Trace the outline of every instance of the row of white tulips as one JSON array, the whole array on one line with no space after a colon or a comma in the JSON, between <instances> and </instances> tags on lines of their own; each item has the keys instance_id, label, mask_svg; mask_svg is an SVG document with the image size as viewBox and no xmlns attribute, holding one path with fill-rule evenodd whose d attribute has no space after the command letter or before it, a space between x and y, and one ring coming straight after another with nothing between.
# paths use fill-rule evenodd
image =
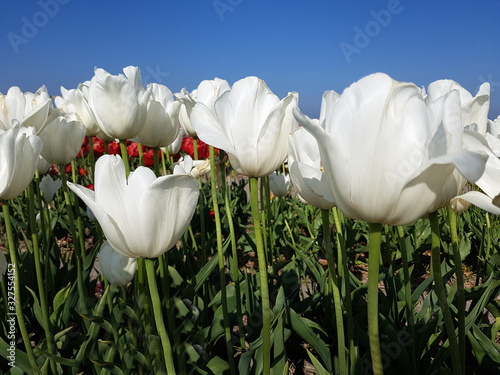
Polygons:
<instances>
[{"instance_id":1,"label":"row of white tulips","mask_svg":"<svg viewBox=\"0 0 500 375\"><path fill-rule=\"evenodd\" d=\"M173 94L166 86L153 83L144 88L139 68L127 67L122 75L115 76L97 68L92 79L71 90L61 89L62 96L55 98L55 106L44 86L35 93L24 93L16 86L0 97L0 200L6 201L20 195L32 180L37 168L41 173L49 164L65 165L76 157L85 136L97 136L104 140L134 140L152 148L168 147L178 138L179 130L227 153L232 167L238 174L250 177L251 190L256 190L256 178L270 176L288 158L289 172L296 191L305 202L325 210L336 206L347 216L374 224L407 225L448 205L458 213L474 204L494 214L500 214L500 122L488 119L490 94L488 83L483 84L475 97L453 80L434 81L426 90L411 83L398 82L381 72L367 76L345 89L342 94L327 90L322 97L320 119L311 119L299 111L297 92L292 92L280 100L258 77L246 77L230 86L225 80L203 81L195 91ZM121 256L129 258L156 258L170 249L186 231L198 204L199 184L187 165L179 166L172 175L158 176L148 168L139 167L129 175L128 160L106 154L95 164L94 191L68 181L68 186L86 203L98 220L108 242ZM134 275L135 263L105 256L109 251L106 243L99 258L110 278L120 284L126 283ZM265 370L269 368L269 321L264 313L263 332ZM266 272L264 267L260 271L263 311L269 308ZM370 343L375 367L380 365L377 351L378 329L370 328ZM460 194L467 181L475 184L481 189ZM257 242L259 265L265 266L265 258Z\"/></svg>"},{"instance_id":2,"label":"row of white tulips","mask_svg":"<svg viewBox=\"0 0 500 375\"><path fill-rule=\"evenodd\" d=\"M34 93L24 93L17 87L13 87L4 95L0 95L0 129L4 132L19 125L30 130L19 129L9 137L18 139L23 133L28 138L35 134L43 141L41 156L51 164L68 164L77 154L84 136L98 136L105 140L132 139L150 147L166 147L176 139L181 126L187 134L223 150L228 154L233 168L243 176L269 176L288 156L292 181L304 199L319 207L337 205L348 216L374 222L394 224L406 224L450 203L460 211L470 202L496 214L500 211L491 201L500 193L499 167L497 157L500 153L499 120L488 120L489 100L489 83L483 84L475 97L453 80L434 81L426 90L409 83L398 82L381 73L370 75L351 85L341 95L329 90L323 95L320 120L311 120L298 111L298 94L293 92L281 100L257 77L248 77L237 82L232 87L224 80L203 81L191 94L185 90L174 95L166 86L153 83L144 88L139 68L128 66L121 75L115 76L96 68L94 77L71 90L61 89L62 95L55 98L55 109L45 86ZM22 191L24 183L16 189L14 169L22 169L21 180L29 179L34 165L43 170L47 165L34 164L28 154L16 162L28 167L14 168L16 161L9 158L1 166L2 174L13 176L2 178L1 199L8 199ZM466 180L476 183L487 196L473 192L457 197ZM418 208L407 204L424 198ZM31 140L33 151L39 147Z\"/></svg>"}]
</instances>

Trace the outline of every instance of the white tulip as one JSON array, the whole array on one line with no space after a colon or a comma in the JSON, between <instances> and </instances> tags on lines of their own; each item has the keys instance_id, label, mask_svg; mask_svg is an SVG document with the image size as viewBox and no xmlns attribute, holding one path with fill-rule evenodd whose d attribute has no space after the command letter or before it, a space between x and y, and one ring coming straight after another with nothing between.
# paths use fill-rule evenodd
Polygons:
<instances>
[{"instance_id":1,"label":"white tulip","mask_svg":"<svg viewBox=\"0 0 500 375\"><path fill-rule=\"evenodd\" d=\"M174 142L178 133L180 124L179 121L179 115L180 103L176 101L173 94L166 86L154 83L148 85L147 91L149 91L148 100L146 104L146 113L144 125L137 136L138 142L150 147L164 147Z\"/></svg>"},{"instance_id":2,"label":"white tulip","mask_svg":"<svg viewBox=\"0 0 500 375\"><path fill-rule=\"evenodd\" d=\"M28 92L24 93L18 87L14 86L9 89L6 95L0 94L0 129L6 130L12 127L14 120L18 121L22 127L35 127L38 131L46 121L52 102L45 86L43 86L35 93Z\"/></svg>"},{"instance_id":3,"label":"white tulip","mask_svg":"<svg viewBox=\"0 0 500 375\"><path fill-rule=\"evenodd\" d=\"M489 108L490 106L490 86L488 82L482 84L479 89L475 97L458 83L452 80L440 80L432 82L428 87L427 92L427 100L434 101L438 98L445 95L450 91L457 90L460 97L460 103L462 110L462 124L464 127L471 124L476 124L479 132L485 134L487 125Z\"/></svg>"},{"instance_id":4,"label":"white tulip","mask_svg":"<svg viewBox=\"0 0 500 375\"><path fill-rule=\"evenodd\" d=\"M127 181L124 164L121 158L113 155L104 155L96 161L94 191L79 185L68 182L68 186L83 200L92 211L100 224L108 241L113 248L124 256L135 258L141 257L148 258L156 258L173 247L184 233L195 211L198 202L199 184L197 180L189 175L170 175L157 178L151 169L144 167L140 167L130 174Z\"/></svg>"},{"instance_id":5,"label":"white tulip","mask_svg":"<svg viewBox=\"0 0 500 375\"><path fill-rule=\"evenodd\" d=\"M111 245L106 241L104 241L97 256L99 261L99 266L102 272L102 273L111 284L119 286L126 286L133 278L137 268L137 259L126 257L115 251Z\"/></svg>"},{"instance_id":6,"label":"white tulip","mask_svg":"<svg viewBox=\"0 0 500 375\"><path fill-rule=\"evenodd\" d=\"M282 173L278 175L275 171L269 175L269 183L270 189L275 196L279 197L283 197L287 195L290 185L290 175Z\"/></svg>"},{"instance_id":7,"label":"white tulip","mask_svg":"<svg viewBox=\"0 0 500 375\"><path fill-rule=\"evenodd\" d=\"M91 137L97 135L101 130L95 120L92 110L82 90L85 85L80 84L77 89L66 90L64 87L61 87L61 97L55 97L55 106L62 109L68 113L72 112L76 113L85 127L87 136Z\"/></svg>"},{"instance_id":8,"label":"white tulip","mask_svg":"<svg viewBox=\"0 0 500 375\"><path fill-rule=\"evenodd\" d=\"M140 73L137 67L128 67L124 69L126 76L121 74L117 76L112 75L100 68L95 68L95 74L89 84L88 97L88 102L93 112L95 120L103 132L109 137L123 140L128 139L135 138L142 128L145 119L144 96L144 90L139 82L140 80Z\"/></svg>"},{"instance_id":9,"label":"white tulip","mask_svg":"<svg viewBox=\"0 0 500 375\"><path fill-rule=\"evenodd\" d=\"M315 138L307 131L302 126L289 135L289 154L288 159L290 166L290 176L294 186L301 199L316 207L324 209L329 209L335 206L326 176L323 172L322 167L319 147ZM321 126L324 125L327 112L333 108L340 95L331 90L325 92L322 98L322 102L320 116L320 120L311 120Z\"/></svg>"},{"instance_id":10,"label":"white tulip","mask_svg":"<svg viewBox=\"0 0 500 375\"><path fill-rule=\"evenodd\" d=\"M198 101L204 104L209 108L213 110L215 102L224 92L230 90L230 86L226 80L216 78L213 80L205 80L200 83L197 89L190 93L184 89L179 93L175 94L181 105L179 113L179 118L181 126L190 137L197 137L196 132L191 123L190 116L194 107Z\"/></svg>"},{"instance_id":11,"label":"white tulip","mask_svg":"<svg viewBox=\"0 0 500 375\"><path fill-rule=\"evenodd\" d=\"M52 201L57 191L61 188L62 184L62 180L58 178L59 179L54 179L50 176L46 176L41 180L39 185L45 199L47 203L53 202Z\"/></svg>"},{"instance_id":12,"label":"white tulip","mask_svg":"<svg viewBox=\"0 0 500 375\"><path fill-rule=\"evenodd\" d=\"M198 101L191 114L191 122L200 139L208 144L223 150L228 154L232 167L240 174L252 177L261 177L268 176L282 164L288 155L288 134L298 126L292 114L292 109L297 107L298 93L290 93L281 101L267 86L264 81L254 77L248 77L235 83L231 89L223 93L215 102L213 110L202 103Z\"/></svg>"},{"instance_id":13,"label":"white tulip","mask_svg":"<svg viewBox=\"0 0 500 375\"><path fill-rule=\"evenodd\" d=\"M33 179L38 164L39 156L43 146L42 140L36 135L34 128L24 128L14 119L13 127L5 131L0 130L0 200L6 200L14 198L21 194Z\"/></svg>"},{"instance_id":14,"label":"white tulip","mask_svg":"<svg viewBox=\"0 0 500 375\"><path fill-rule=\"evenodd\" d=\"M210 159L204 160L197 160L193 161L189 155L186 156L174 164L174 175L190 174L197 179L206 174L210 173Z\"/></svg>"},{"instance_id":15,"label":"white tulip","mask_svg":"<svg viewBox=\"0 0 500 375\"><path fill-rule=\"evenodd\" d=\"M168 150L168 155L172 156L178 153L180 150L182 146L182 141L185 133L183 128L181 127L180 127L176 137L173 142L168 145L167 147L163 147L161 148L164 153L167 153Z\"/></svg>"},{"instance_id":16,"label":"white tulip","mask_svg":"<svg viewBox=\"0 0 500 375\"><path fill-rule=\"evenodd\" d=\"M38 134L43 142L43 148L41 154L49 163L60 165L70 163L77 155L80 150L85 137L85 127L75 113L66 113L62 110L58 108L52 108L46 123L42 129Z\"/></svg>"},{"instance_id":17,"label":"white tulip","mask_svg":"<svg viewBox=\"0 0 500 375\"><path fill-rule=\"evenodd\" d=\"M468 180L477 181L483 173L487 156L463 148L464 130L462 123L462 110L458 90L453 90L435 100L425 100L421 90L415 84L398 82L381 72L363 78L346 89L326 114L323 125L319 125L298 111L294 111L295 118L317 139L324 169L334 201L341 211L349 217L375 223L395 225L407 225L448 204L461 188L454 175L455 168Z\"/></svg>"}]
</instances>

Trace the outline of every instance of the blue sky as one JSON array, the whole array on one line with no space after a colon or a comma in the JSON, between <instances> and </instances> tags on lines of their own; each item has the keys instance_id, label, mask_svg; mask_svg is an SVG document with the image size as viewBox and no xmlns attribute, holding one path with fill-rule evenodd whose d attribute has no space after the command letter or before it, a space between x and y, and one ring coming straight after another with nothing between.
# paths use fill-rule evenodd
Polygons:
<instances>
[{"instance_id":1,"label":"blue sky","mask_svg":"<svg viewBox=\"0 0 500 375\"><path fill-rule=\"evenodd\" d=\"M52 95L60 95L60 85L69 89L92 77L94 66L103 68L113 74L121 73L124 66L135 65L141 69L145 83L158 81L178 93L184 86L191 92L203 79L224 78L231 84L244 77L254 75L265 80L271 90L281 98L291 91L299 92L299 108L309 116L318 117L322 94L326 89L341 92L353 82L370 73L381 71L398 80L412 82L424 87L436 79L454 79L474 94L482 82L489 81L491 85L490 119L500 116L500 0L475 2L468 0L388 0L384 1L338 0L287 1L241 0L140 1L43 0L5 0L0 15L0 92L5 94L10 86L18 86L24 91L35 91L44 83Z\"/></svg>"}]
</instances>

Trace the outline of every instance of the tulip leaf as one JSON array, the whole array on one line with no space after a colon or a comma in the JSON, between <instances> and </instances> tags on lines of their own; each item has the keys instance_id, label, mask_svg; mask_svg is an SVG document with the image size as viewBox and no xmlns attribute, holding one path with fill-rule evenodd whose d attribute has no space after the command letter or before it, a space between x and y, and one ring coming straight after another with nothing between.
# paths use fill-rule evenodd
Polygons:
<instances>
[{"instance_id":1,"label":"tulip leaf","mask_svg":"<svg viewBox=\"0 0 500 375\"><path fill-rule=\"evenodd\" d=\"M33 307L34 313L36 318L39 323L39 324L43 326L44 323L43 322L42 311L39 300L35 292L27 286L25 286L26 288L31 294L34 300Z\"/></svg>"},{"instance_id":2,"label":"tulip leaf","mask_svg":"<svg viewBox=\"0 0 500 375\"><path fill-rule=\"evenodd\" d=\"M200 291L199 290L206 281L210 275L214 270L218 263L218 261L217 257L212 257L212 259L196 274L194 278L194 282L191 284L194 288L195 293L196 292Z\"/></svg>"},{"instance_id":3,"label":"tulip leaf","mask_svg":"<svg viewBox=\"0 0 500 375\"><path fill-rule=\"evenodd\" d=\"M323 361L326 364L328 371L332 371L331 355L330 351L328 347L323 340L320 339L314 331L312 327L322 329L317 324L310 321L304 318L298 316L293 309L289 309L289 313L292 327L294 331L313 347L316 350Z\"/></svg>"},{"instance_id":4,"label":"tulip leaf","mask_svg":"<svg viewBox=\"0 0 500 375\"><path fill-rule=\"evenodd\" d=\"M221 374L225 371L229 369L229 363L218 356L214 356L207 364L207 367L215 374Z\"/></svg>"},{"instance_id":5,"label":"tulip leaf","mask_svg":"<svg viewBox=\"0 0 500 375\"><path fill-rule=\"evenodd\" d=\"M15 352L15 365L12 369L20 370L20 372L16 372L16 374L33 374L31 368L30 362L26 353L19 348L16 347ZM9 356L9 352L10 344L4 341L3 337L0 336L0 355L8 361L10 361L10 359L6 357Z\"/></svg>"},{"instance_id":6,"label":"tulip leaf","mask_svg":"<svg viewBox=\"0 0 500 375\"><path fill-rule=\"evenodd\" d=\"M307 353L318 375L328 375L331 373L326 370L318 359L306 348Z\"/></svg>"}]
</instances>

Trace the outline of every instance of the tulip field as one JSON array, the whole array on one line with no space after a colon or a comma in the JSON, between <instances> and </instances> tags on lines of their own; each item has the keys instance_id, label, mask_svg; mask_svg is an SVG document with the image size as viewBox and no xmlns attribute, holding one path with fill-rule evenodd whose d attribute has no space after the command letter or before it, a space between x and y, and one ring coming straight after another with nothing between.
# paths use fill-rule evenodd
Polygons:
<instances>
[{"instance_id":1,"label":"tulip field","mask_svg":"<svg viewBox=\"0 0 500 375\"><path fill-rule=\"evenodd\" d=\"M490 91L485 83L474 96L449 79L433 82L427 89L396 81L381 72L363 78L340 93L325 91L318 120L301 113L297 92L280 99L258 77L248 77L230 85L224 80L203 81L197 89L173 94L165 85L153 84L143 87L139 68L128 67L118 76L96 68L94 77L71 90L61 89L61 95L51 99L45 87L34 93L24 93L16 86L0 97L0 284L0 374L253 374L401 374L500 374L500 121L488 119Z\"/></svg>"}]
</instances>

